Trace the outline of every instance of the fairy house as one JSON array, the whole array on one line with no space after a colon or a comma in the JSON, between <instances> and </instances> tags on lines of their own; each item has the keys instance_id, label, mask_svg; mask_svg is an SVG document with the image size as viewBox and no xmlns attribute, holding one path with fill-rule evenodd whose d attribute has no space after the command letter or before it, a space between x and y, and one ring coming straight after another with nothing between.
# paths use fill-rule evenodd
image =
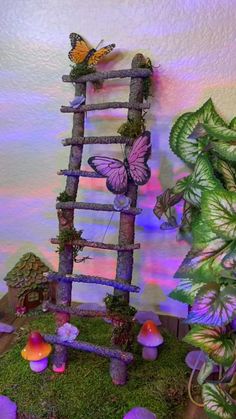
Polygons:
<instances>
[{"instance_id":1,"label":"fairy house","mask_svg":"<svg viewBox=\"0 0 236 419\"><path fill-rule=\"evenodd\" d=\"M46 300L50 300L54 299L55 289L54 284L49 283L47 278L43 274L49 271L49 267L37 256L30 252L23 255L12 270L7 275L4 279L8 286L8 294L9 304L12 310L16 311L20 309L24 309L27 311L36 307Z\"/></svg>"}]
</instances>

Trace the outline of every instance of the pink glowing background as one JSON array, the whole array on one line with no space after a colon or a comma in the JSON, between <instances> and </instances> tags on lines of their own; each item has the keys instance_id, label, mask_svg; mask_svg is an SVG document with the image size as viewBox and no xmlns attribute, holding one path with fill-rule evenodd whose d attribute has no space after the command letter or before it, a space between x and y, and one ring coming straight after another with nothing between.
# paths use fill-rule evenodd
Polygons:
<instances>
[{"instance_id":1,"label":"pink glowing background","mask_svg":"<svg viewBox=\"0 0 236 419\"><path fill-rule=\"evenodd\" d=\"M236 3L229 0L158 0L126 0L119 3L107 0L79 2L75 0L35 0L31 2L27 0L1 0L1 70L0 77L1 93L0 100L1 114L1 216L0 257L1 263L0 292L4 293L6 288L3 278L24 252L33 251L41 257L57 271L58 256L48 238L57 236L57 221L55 207L56 196L64 189L65 179L56 175L57 170L67 168L69 148L61 146L60 139L71 136L72 117L59 113L60 104L68 104L73 97L73 86L61 83L61 75L70 71L67 53L70 48L68 36L74 30L96 45L102 37L107 43L116 42L117 53L100 65L100 69L128 68L133 55L138 52L150 57L155 67L154 83L156 95L151 99L152 107L147 116L147 126L152 132L153 153L150 162L152 173L151 181L140 189L139 206L143 208L143 213L137 219L136 242L142 242L142 249L136 252L133 282L141 287L141 294L132 296L131 301L138 307L185 316L186 306L166 297L178 282L172 276L189 248L185 242L176 242L176 231L164 232L159 229L160 223L152 213L156 197L165 187L172 186L177 179L186 173L186 168L170 151L168 145L169 132L174 119L187 110L195 109L211 96L217 108L225 118L233 118L236 98L235 71ZM113 135L126 116L126 110L112 111L94 112L87 115L86 135ZM114 253L86 249L81 255L89 255L92 259L75 267L75 272L102 275L110 278L114 277L116 261ZM101 240L111 214L81 211L76 213L76 226L83 229L86 239ZM81 179L78 200L82 201L111 203L114 197L106 189L104 180ZM88 103L112 100L127 100L128 80L105 82L103 89L96 94L89 88ZM74 300L101 302L109 288L81 285L74 287ZM83 165L85 169L88 157L97 153L121 157L121 150L113 145L108 150L102 146L86 146ZM115 213L105 238L106 242L117 242L118 215Z\"/></svg>"}]
</instances>

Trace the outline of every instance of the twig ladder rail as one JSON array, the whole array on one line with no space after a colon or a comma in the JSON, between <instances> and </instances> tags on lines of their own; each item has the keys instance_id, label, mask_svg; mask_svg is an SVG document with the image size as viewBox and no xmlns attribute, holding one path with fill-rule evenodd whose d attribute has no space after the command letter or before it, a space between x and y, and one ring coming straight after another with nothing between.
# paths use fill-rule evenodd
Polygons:
<instances>
[{"instance_id":1,"label":"twig ladder rail","mask_svg":"<svg viewBox=\"0 0 236 419\"><path fill-rule=\"evenodd\" d=\"M132 285L133 251L140 248L140 243L134 243L135 229L135 217L142 211L136 207L137 199L137 186L128 182L128 190L127 195L131 200L131 205L129 209L120 211L119 235L118 244L109 244L81 239L67 242L59 255L59 267L57 273L50 272L46 274L48 280L57 281L57 287L56 304L46 304L46 308L55 313L56 323L57 328L69 321L72 314L81 317L105 317L106 313L93 310L83 310L71 308L71 295L73 282L83 282L110 286L114 288L114 294L123 296L125 300L129 301L129 292L139 292L139 288ZM80 176L96 178L101 177L94 172L81 171L81 167L83 151L83 146L87 144L125 144L125 150L129 151L134 139L120 136L98 137L84 137L84 116L86 111L113 108L128 108L128 119L142 119L142 110L147 109L151 106L143 103L143 87L144 79L151 76L151 71L146 68L140 68L146 61L142 54L138 54L132 59L132 69L106 72L97 72L79 77L75 83L75 96L86 95L86 82L116 78L131 77L130 87L129 102L113 102L100 104L84 105L77 109L65 106L61 107L61 112L73 112L73 120L72 137L63 140L62 145L70 147L70 153L68 170L60 170L57 174L66 176L65 193L71 197L71 202L58 202L56 206L59 224L59 233L69 229L74 229L74 209L83 209L99 211L114 211L113 205L94 203L76 202ZM63 369L67 361L67 347L72 347L76 349L95 353L100 356L110 357L110 374L114 384L126 384L127 366L134 359L131 353L122 351L118 348L107 348L84 342L77 341L72 344L64 341L57 336L46 335L45 340L55 344L54 363L54 371ZM96 276L82 275L73 275L73 249L75 245L106 250L112 250L117 252L117 259L116 278L112 280ZM70 76L63 76L63 82L72 82ZM58 244L58 239L52 237L51 244Z\"/></svg>"}]
</instances>

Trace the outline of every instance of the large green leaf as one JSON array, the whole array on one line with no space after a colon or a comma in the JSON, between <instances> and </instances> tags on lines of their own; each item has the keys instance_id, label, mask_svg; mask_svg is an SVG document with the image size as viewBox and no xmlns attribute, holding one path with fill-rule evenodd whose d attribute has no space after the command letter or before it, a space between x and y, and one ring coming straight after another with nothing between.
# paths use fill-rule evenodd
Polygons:
<instances>
[{"instance_id":1,"label":"large green leaf","mask_svg":"<svg viewBox=\"0 0 236 419\"><path fill-rule=\"evenodd\" d=\"M212 125L204 123L203 125L207 133L215 140L221 140L227 142L236 141L236 131L227 127L228 126Z\"/></svg>"},{"instance_id":2,"label":"large green leaf","mask_svg":"<svg viewBox=\"0 0 236 419\"><path fill-rule=\"evenodd\" d=\"M176 153L182 160L188 164L193 165L195 164L198 155L202 150L201 146L201 142L197 139L193 138L189 138L199 122L199 118L196 113L192 113L187 119L179 133L178 139L176 143Z\"/></svg>"},{"instance_id":3,"label":"large green leaf","mask_svg":"<svg viewBox=\"0 0 236 419\"><path fill-rule=\"evenodd\" d=\"M191 310L187 318L186 322L190 324L197 324L211 326L217 326L221 327L229 323L236 315L236 287L229 285L222 287L218 284L213 282L203 286L197 295Z\"/></svg>"},{"instance_id":4,"label":"large green leaf","mask_svg":"<svg viewBox=\"0 0 236 419\"><path fill-rule=\"evenodd\" d=\"M207 190L213 190L221 187L220 183L214 175L211 165L207 157L203 155L198 155L195 166L192 175L187 178L186 184L184 192L184 199L191 204L198 207L200 206L202 193Z\"/></svg>"},{"instance_id":5,"label":"large green leaf","mask_svg":"<svg viewBox=\"0 0 236 419\"><path fill-rule=\"evenodd\" d=\"M179 283L178 285L169 295L171 298L182 302L191 305L193 304L196 296L199 291L204 284L204 283L201 282L197 283L193 283L192 279L186 278L181 278Z\"/></svg>"},{"instance_id":6,"label":"large green leaf","mask_svg":"<svg viewBox=\"0 0 236 419\"><path fill-rule=\"evenodd\" d=\"M236 406L232 402L230 398L224 390L218 386L211 383L205 383L202 388L202 395L204 404L204 408L209 418L216 419L235 419L236 415Z\"/></svg>"},{"instance_id":7,"label":"large green leaf","mask_svg":"<svg viewBox=\"0 0 236 419\"><path fill-rule=\"evenodd\" d=\"M216 190L214 191L208 191L203 194L202 201L202 212L203 218L208 224L213 231L219 236L227 240L232 240L236 239L236 194L232 192L221 190Z\"/></svg>"},{"instance_id":8,"label":"large green leaf","mask_svg":"<svg viewBox=\"0 0 236 419\"><path fill-rule=\"evenodd\" d=\"M176 121L173 126L170 133L169 143L170 147L174 153L176 153L177 147L178 137L181 130L184 124L188 118L191 114L191 112L187 112L187 113L182 114Z\"/></svg>"},{"instance_id":9,"label":"large green leaf","mask_svg":"<svg viewBox=\"0 0 236 419\"><path fill-rule=\"evenodd\" d=\"M222 176L224 184L227 190L232 192L236 192L236 171L234 167L230 163L218 158L216 161L216 165L215 167L216 169Z\"/></svg>"},{"instance_id":10,"label":"large green leaf","mask_svg":"<svg viewBox=\"0 0 236 419\"><path fill-rule=\"evenodd\" d=\"M229 143L224 141L214 141L213 143L212 141L212 146L213 150L217 153L223 158L230 161L235 162L236 160L236 141L234 142Z\"/></svg>"},{"instance_id":11,"label":"large green leaf","mask_svg":"<svg viewBox=\"0 0 236 419\"><path fill-rule=\"evenodd\" d=\"M186 342L194 346L199 348L208 354L209 357L215 362L222 365L226 366L230 366L234 360L235 356L235 342L230 334L227 332L225 327L205 327L198 325L194 325L188 333L183 339Z\"/></svg>"},{"instance_id":12,"label":"large green leaf","mask_svg":"<svg viewBox=\"0 0 236 419\"><path fill-rule=\"evenodd\" d=\"M175 278L192 278L194 283L197 282L212 282L213 279L216 280L222 276L231 278L233 275L231 271L228 271L228 266L224 268L221 261L232 251L232 242L224 239L220 238L214 233L206 222L200 216L195 218L194 222L192 224L192 231L193 241L192 248L185 258L184 260L175 274Z\"/></svg>"},{"instance_id":13,"label":"large green leaf","mask_svg":"<svg viewBox=\"0 0 236 419\"><path fill-rule=\"evenodd\" d=\"M175 138L174 144L175 152L182 160L191 165L195 164L198 155L205 148L209 141L206 137L202 139L191 138L191 134L196 128L199 123L213 124L215 125L226 126L225 122L222 119L217 113L214 107L213 103L210 98L208 101L204 103L202 107L194 113L192 113L187 117L182 127L177 134Z\"/></svg>"}]
</instances>

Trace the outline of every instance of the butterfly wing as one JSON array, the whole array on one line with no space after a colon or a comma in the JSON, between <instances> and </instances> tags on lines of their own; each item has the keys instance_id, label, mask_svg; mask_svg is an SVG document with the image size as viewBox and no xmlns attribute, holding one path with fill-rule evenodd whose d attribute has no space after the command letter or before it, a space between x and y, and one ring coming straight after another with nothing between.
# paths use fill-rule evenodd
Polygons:
<instances>
[{"instance_id":1,"label":"butterfly wing","mask_svg":"<svg viewBox=\"0 0 236 419\"><path fill-rule=\"evenodd\" d=\"M130 174L133 180L136 185L143 185L147 183L151 175L151 171L147 164L147 161L150 156L151 152L150 132L146 131L139 137L135 141L128 156L127 161L128 161Z\"/></svg>"},{"instance_id":2,"label":"butterfly wing","mask_svg":"<svg viewBox=\"0 0 236 419\"><path fill-rule=\"evenodd\" d=\"M74 33L70 33L70 39L72 48L68 54L69 59L73 62L77 64L84 62L86 58L90 51L90 49L83 38L78 34Z\"/></svg>"},{"instance_id":3,"label":"butterfly wing","mask_svg":"<svg viewBox=\"0 0 236 419\"><path fill-rule=\"evenodd\" d=\"M95 156L88 159L89 165L93 168L95 172L107 178L106 184L108 189L115 194L120 194L126 192L127 188L127 182L128 178L124 163L117 159L101 156Z\"/></svg>"},{"instance_id":4,"label":"butterfly wing","mask_svg":"<svg viewBox=\"0 0 236 419\"><path fill-rule=\"evenodd\" d=\"M109 45L104 47L99 49L100 50L95 51L88 60L88 65L93 66L97 64L101 59L112 51L115 46L115 44L111 44Z\"/></svg>"}]
</instances>

